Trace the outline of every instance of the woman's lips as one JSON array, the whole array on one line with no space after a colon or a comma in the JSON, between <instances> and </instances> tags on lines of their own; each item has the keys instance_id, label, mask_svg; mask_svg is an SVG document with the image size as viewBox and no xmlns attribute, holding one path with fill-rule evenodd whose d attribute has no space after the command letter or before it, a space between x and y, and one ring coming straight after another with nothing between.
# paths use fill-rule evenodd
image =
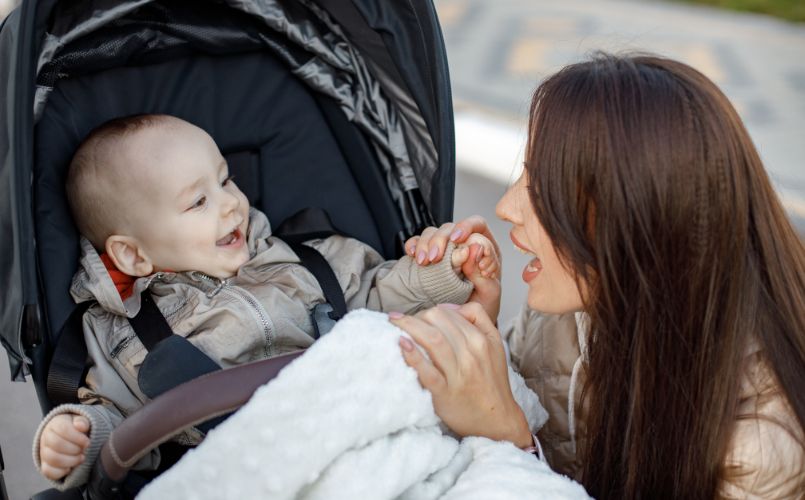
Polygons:
<instances>
[{"instance_id":1,"label":"woman's lips","mask_svg":"<svg viewBox=\"0 0 805 500\"><path fill-rule=\"evenodd\" d=\"M522 280L527 283L536 278L541 271L542 267L540 260L532 251L519 242L512 232L510 232L510 237L516 249L520 252L527 255L532 256L532 259L527 263L522 272Z\"/></svg>"},{"instance_id":2,"label":"woman's lips","mask_svg":"<svg viewBox=\"0 0 805 500\"><path fill-rule=\"evenodd\" d=\"M529 282L538 276L542 269L542 266L539 258L535 257L526 265L522 272L522 277L523 281L527 283Z\"/></svg>"},{"instance_id":3,"label":"woman's lips","mask_svg":"<svg viewBox=\"0 0 805 500\"><path fill-rule=\"evenodd\" d=\"M514 231L510 232L510 238L514 245L516 249L522 253L529 254L533 253L518 241L516 237L515 237L513 232Z\"/></svg>"}]
</instances>

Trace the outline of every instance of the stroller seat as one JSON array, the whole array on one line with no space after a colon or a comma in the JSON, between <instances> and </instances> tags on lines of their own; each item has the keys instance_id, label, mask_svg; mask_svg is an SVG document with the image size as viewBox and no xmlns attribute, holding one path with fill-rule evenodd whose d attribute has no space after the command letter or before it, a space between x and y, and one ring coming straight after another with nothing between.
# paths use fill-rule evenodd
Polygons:
<instances>
[{"instance_id":1,"label":"stroller seat","mask_svg":"<svg viewBox=\"0 0 805 500\"><path fill-rule=\"evenodd\" d=\"M348 163L333 135L328 120L343 118L335 108L326 115L320 107L333 104L317 99L269 53L256 52L228 57L199 56L143 67L121 68L62 82L53 92L36 130L35 187L38 249L43 275L48 277L45 295L50 323L57 330L75 306L66 291L77 268L79 255L78 236L67 204L63 185L70 159L81 140L95 127L112 118L145 112L172 114L197 125L210 133L228 161L231 171L253 205L263 210L274 226L303 207L317 206L326 210L340 230L369 244L383 254L393 250L393 244L385 251L376 228L396 221L369 210L356 178L364 183L377 182L371 156L361 163ZM337 127L354 127L344 119Z\"/></svg>"},{"instance_id":2,"label":"stroller seat","mask_svg":"<svg viewBox=\"0 0 805 500\"><path fill-rule=\"evenodd\" d=\"M444 46L432 1L387 2L383 0L266 0L258 3L233 0L26 0L0 26L0 79L7 90L0 104L0 166L0 223L8 236L0 253L0 276L8 286L0 305L0 339L8 352L13 379L22 380L26 370L31 373L43 413L53 406L45 388L51 359L61 331L75 307L68 290L79 263L79 238L63 192L67 167L80 142L95 127L111 119L140 113L163 113L177 116L206 130L216 142L250 203L265 212L274 226L304 207L324 208L340 232L369 244L387 259L402 255L401 242L426 226L452 219L454 172L452 107Z\"/></svg>"}]
</instances>

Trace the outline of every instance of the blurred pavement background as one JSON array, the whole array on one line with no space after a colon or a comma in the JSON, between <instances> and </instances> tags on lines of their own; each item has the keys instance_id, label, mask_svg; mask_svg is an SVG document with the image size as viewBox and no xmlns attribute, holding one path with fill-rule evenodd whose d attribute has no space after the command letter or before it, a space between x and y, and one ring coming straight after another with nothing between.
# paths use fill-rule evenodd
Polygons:
<instances>
[{"instance_id":1,"label":"blurred pavement background","mask_svg":"<svg viewBox=\"0 0 805 500\"><path fill-rule=\"evenodd\" d=\"M788 213L801 235L805 234L805 25L757 14L743 13L690 4L663 1L609 0L565 0L561 2L526 0L435 0L447 47L455 112L457 169L455 219L478 212L489 220L504 252L503 299L500 318L503 323L520 309L526 288L519 277L527 258L513 250L507 235L509 228L494 217L494 205L509 183L519 175L526 134L526 118L531 96L540 81L569 63L581 61L597 50L618 53L633 51L650 52L684 61L714 80L735 106L744 121Z\"/></svg>"},{"instance_id":2,"label":"blurred pavement background","mask_svg":"<svg viewBox=\"0 0 805 500\"><path fill-rule=\"evenodd\" d=\"M530 96L540 80L569 63L578 61L597 50L620 52L633 50L648 51L685 61L705 73L723 89L741 114L789 213L802 234L805 230L805 26L764 16L663 1L598 0L594 2L579 0L555 2L544 0L435 0L444 33L450 67L456 118L457 158L456 219L477 213L487 217L504 253L502 322L517 313L526 289L519 276L527 260L512 249L507 236L508 227L494 217L494 204L518 173L525 137L525 120ZM32 385L8 383L5 355L0 356L0 441L5 459L5 474L10 499L23 499L47 485L33 470L30 451L32 434L40 417ZM14 0L0 0L0 18L14 4Z\"/></svg>"}]
</instances>

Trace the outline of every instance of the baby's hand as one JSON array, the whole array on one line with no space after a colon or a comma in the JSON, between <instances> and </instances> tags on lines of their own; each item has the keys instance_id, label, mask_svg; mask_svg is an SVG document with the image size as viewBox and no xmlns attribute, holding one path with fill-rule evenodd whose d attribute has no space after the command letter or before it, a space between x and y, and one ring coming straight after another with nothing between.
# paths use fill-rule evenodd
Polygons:
<instances>
[{"instance_id":1,"label":"baby's hand","mask_svg":"<svg viewBox=\"0 0 805 500\"><path fill-rule=\"evenodd\" d=\"M421 265L425 265L441 261L448 243L453 242L457 244L466 242L472 234L481 234L490 240L498 255L500 255L497 244L485 220L480 216L474 215L455 223L450 222L443 224L439 227L426 227L420 235L412 237L405 242L405 252Z\"/></svg>"},{"instance_id":2,"label":"baby's hand","mask_svg":"<svg viewBox=\"0 0 805 500\"><path fill-rule=\"evenodd\" d=\"M63 414L56 416L48 422L43 430L40 441L39 452L42 473L48 479L56 481L68 475L72 469L83 463L85 458L84 453L90 442L89 436L90 424L87 418L79 415Z\"/></svg>"},{"instance_id":3,"label":"baby's hand","mask_svg":"<svg viewBox=\"0 0 805 500\"><path fill-rule=\"evenodd\" d=\"M460 270L474 286L474 291L468 300L480 303L494 322L496 322L500 306L500 296L501 292L499 274L501 265L498 247L485 220L479 216L471 216L457 223L446 223L439 227L427 227L420 236L414 236L405 242L405 252L421 265L439 262L443 256L448 243L452 241L458 246L451 256L451 264L458 270L460 264Z\"/></svg>"},{"instance_id":4,"label":"baby's hand","mask_svg":"<svg viewBox=\"0 0 805 500\"><path fill-rule=\"evenodd\" d=\"M500 261L494 244L487 238L479 234L475 233L453 251L451 257L451 262L455 270L462 272L467 279L474 284L474 290L467 301L478 302L485 310L491 319L496 322L500 307L501 289L499 277Z\"/></svg>"},{"instance_id":5,"label":"baby's hand","mask_svg":"<svg viewBox=\"0 0 805 500\"><path fill-rule=\"evenodd\" d=\"M451 256L451 262L452 266L456 272L461 272L469 278L474 274L480 273L483 278L496 279L499 271L500 265L496 250L492 242L487 238L478 233L474 233L463 243L457 245ZM472 251L473 246L478 247L476 251Z\"/></svg>"}]
</instances>

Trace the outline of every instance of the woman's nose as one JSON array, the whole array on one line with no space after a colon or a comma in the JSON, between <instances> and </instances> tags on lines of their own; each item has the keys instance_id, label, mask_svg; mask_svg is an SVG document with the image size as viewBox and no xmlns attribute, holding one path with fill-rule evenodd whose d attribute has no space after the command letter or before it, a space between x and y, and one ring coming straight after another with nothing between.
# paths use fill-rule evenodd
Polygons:
<instances>
[{"instance_id":1,"label":"woman's nose","mask_svg":"<svg viewBox=\"0 0 805 500\"><path fill-rule=\"evenodd\" d=\"M515 222L514 217L514 204L513 202L515 186L510 186L501 198L496 205L495 210L496 215L499 219L513 223Z\"/></svg>"}]
</instances>

